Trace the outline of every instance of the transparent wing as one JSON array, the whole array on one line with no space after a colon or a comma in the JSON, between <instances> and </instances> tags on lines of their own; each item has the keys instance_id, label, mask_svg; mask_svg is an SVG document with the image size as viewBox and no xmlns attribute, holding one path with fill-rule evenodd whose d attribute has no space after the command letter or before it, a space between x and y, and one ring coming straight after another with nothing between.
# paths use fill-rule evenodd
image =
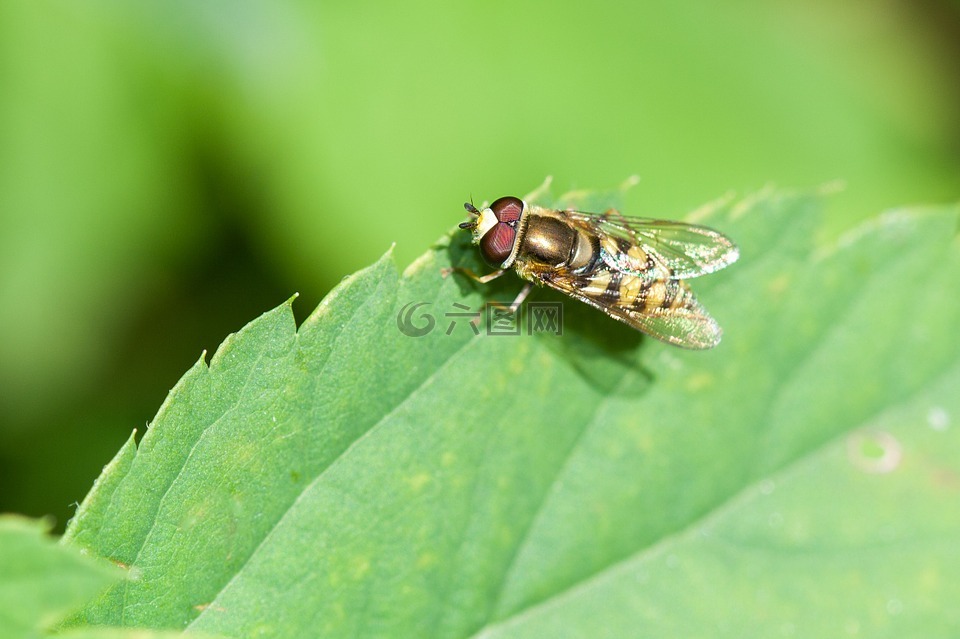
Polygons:
<instances>
[{"instance_id":1,"label":"transparent wing","mask_svg":"<svg viewBox=\"0 0 960 639\"><path fill-rule=\"evenodd\" d=\"M689 279L717 271L736 261L739 256L739 249L729 238L711 228L682 222L622 216L614 210L602 215L565 210L567 216L589 228L600 237L603 260L612 268L653 279Z\"/></svg>"},{"instance_id":2,"label":"transparent wing","mask_svg":"<svg viewBox=\"0 0 960 639\"><path fill-rule=\"evenodd\" d=\"M722 331L719 325L695 298L691 290L679 280L654 281L641 275L631 275L618 270L602 267L597 272L588 276L566 276L548 272L538 273L538 278L546 285L594 307L642 332L662 341L689 349L710 349L720 342Z\"/></svg>"}]
</instances>

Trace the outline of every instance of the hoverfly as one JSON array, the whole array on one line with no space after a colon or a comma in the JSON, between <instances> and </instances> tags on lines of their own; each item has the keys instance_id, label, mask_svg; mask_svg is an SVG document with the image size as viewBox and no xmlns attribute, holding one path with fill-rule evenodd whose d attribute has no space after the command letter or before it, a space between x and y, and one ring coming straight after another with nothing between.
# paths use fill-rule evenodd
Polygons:
<instances>
[{"instance_id":1,"label":"hoverfly","mask_svg":"<svg viewBox=\"0 0 960 639\"><path fill-rule=\"evenodd\" d=\"M699 302L684 280L718 271L739 259L738 247L723 234L705 227L680 222L621 216L615 209L603 214L553 209L532 205L515 196L504 196L481 210L468 202L464 206L474 219L460 224L461 229L470 230L485 262L498 270L480 277L466 269L459 269L483 284L513 268L519 277L539 285L545 285L598 309L611 317L664 342L691 349L707 349L718 345L723 331ZM514 303L515 309L529 291L529 283Z\"/></svg>"}]
</instances>

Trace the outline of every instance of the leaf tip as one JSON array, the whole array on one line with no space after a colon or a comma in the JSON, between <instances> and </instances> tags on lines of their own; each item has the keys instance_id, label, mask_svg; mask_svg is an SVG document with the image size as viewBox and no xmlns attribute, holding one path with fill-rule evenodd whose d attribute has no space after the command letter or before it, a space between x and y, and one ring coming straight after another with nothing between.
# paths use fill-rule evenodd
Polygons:
<instances>
[{"instance_id":1,"label":"leaf tip","mask_svg":"<svg viewBox=\"0 0 960 639\"><path fill-rule=\"evenodd\" d=\"M638 174L632 174L625 179L621 184L619 190L623 193L628 191L637 185L638 185L641 179Z\"/></svg>"},{"instance_id":2,"label":"leaf tip","mask_svg":"<svg viewBox=\"0 0 960 639\"><path fill-rule=\"evenodd\" d=\"M847 189L847 181L841 178L840 178L823 183L812 191L817 195L828 196L843 192Z\"/></svg>"},{"instance_id":3,"label":"leaf tip","mask_svg":"<svg viewBox=\"0 0 960 639\"><path fill-rule=\"evenodd\" d=\"M281 308L285 309L293 317L293 308L294 302L299 298L300 292L295 292L281 304Z\"/></svg>"},{"instance_id":4,"label":"leaf tip","mask_svg":"<svg viewBox=\"0 0 960 639\"><path fill-rule=\"evenodd\" d=\"M373 267L377 267L382 265L387 264L395 265L394 253L396 246L396 242L392 242L388 248L380 258L374 263Z\"/></svg>"},{"instance_id":5,"label":"leaf tip","mask_svg":"<svg viewBox=\"0 0 960 639\"><path fill-rule=\"evenodd\" d=\"M733 202L736 197L736 191L730 190L715 199L704 204L695 209L686 216L688 221L697 223L702 222L717 215L720 211L726 208Z\"/></svg>"},{"instance_id":6,"label":"leaf tip","mask_svg":"<svg viewBox=\"0 0 960 639\"><path fill-rule=\"evenodd\" d=\"M416 258L403 270L402 275L404 279L409 279L413 277L417 274L436 262L435 256L437 250L443 250L439 244ZM448 240L449 242L449 236L446 236Z\"/></svg>"}]
</instances>

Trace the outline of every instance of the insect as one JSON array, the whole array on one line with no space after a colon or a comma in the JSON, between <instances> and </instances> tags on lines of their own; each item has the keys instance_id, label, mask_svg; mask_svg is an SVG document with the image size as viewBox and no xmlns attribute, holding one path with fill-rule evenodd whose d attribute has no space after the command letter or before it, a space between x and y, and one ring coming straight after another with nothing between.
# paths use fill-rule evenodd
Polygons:
<instances>
[{"instance_id":1,"label":"insect","mask_svg":"<svg viewBox=\"0 0 960 639\"><path fill-rule=\"evenodd\" d=\"M501 197L482 210L467 202L464 206L473 218L459 225L461 229L470 230L485 262L498 270L480 277L468 269L458 269L482 284L491 281L511 268L524 280L549 287L603 311L607 315L664 342L691 349L709 349L720 343L722 329L697 300L685 281L723 268L739 259L738 247L724 235L706 227L681 222L621 216L615 209L602 214L544 208L512 196ZM530 290L529 283L514 303L515 309Z\"/></svg>"}]
</instances>

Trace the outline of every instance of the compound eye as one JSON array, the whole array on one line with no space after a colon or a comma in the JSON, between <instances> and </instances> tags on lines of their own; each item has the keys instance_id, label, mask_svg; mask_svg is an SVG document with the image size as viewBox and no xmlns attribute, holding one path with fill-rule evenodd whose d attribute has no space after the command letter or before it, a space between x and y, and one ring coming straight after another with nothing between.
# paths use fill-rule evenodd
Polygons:
<instances>
[{"instance_id":1,"label":"compound eye","mask_svg":"<svg viewBox=\"0 0 960 639\"><path fill-rule=\"evenodd\" d=\"M515 222L520 219L523 207L522 201L518 198L511 196L506 196L498 199L489 206L499 221L508 223Z\"/></svg>"},{"instance_id":2,"label":"compound eye","mask_svg":"<svg viewBox=\"0 0 960 639\"><path fill-rule=\"evenodd\" d=\"M498 222L480 240L480 252L486 263L491 266L499 268L502 263L508 258L512 251L516 236L516 229L508 223Z\"/></svg>"}]
</instances>

